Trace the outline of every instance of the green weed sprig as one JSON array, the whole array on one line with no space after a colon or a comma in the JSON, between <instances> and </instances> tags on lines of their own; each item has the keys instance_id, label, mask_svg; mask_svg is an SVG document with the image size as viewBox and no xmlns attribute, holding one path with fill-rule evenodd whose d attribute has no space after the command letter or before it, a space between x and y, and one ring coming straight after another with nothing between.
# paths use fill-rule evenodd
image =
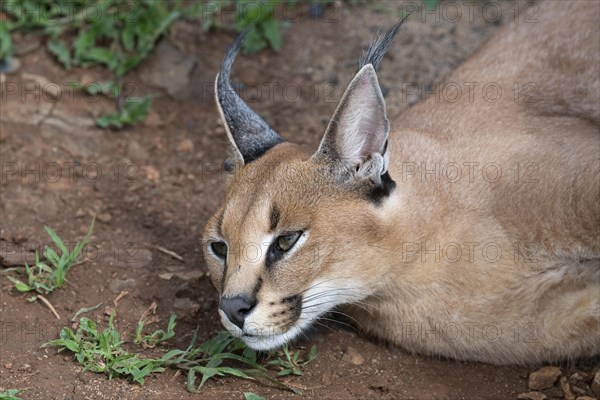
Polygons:
<instances>
[{"instance_id":1,"label":"green weed sprig","mask_svg":"<svg viewBox=\"0 0 600 400\"><path fill-rule=\"evenodd\" d=\"M301 375L301 370L316 357L316 347L311 349L306 359L301 359L298 352L290 352L286 347L284 351L286 359L279 359L272 363L266 360L262 363L258 361L258 354L243 343L226 332L220 332L212 338L196 347L196 334L189 345L185 350L176 349L168 351L158 358L144 358L141 353L127 351L122 345L126 342L114 326L114 311L110 317L106 328L102 329L94 322L85 317L81 317L76 331L66 327L61 330L59 338L48 342L42 346L59 346L59 351L68 350L72 352L76 361L84 366L84 370L107 374L110 379L117 377L127 379L143 385L145 378L154 373L163 372L167 367L187 371L187 389L191 392L197 392L211 378L227 375L255 381L265 381L300 395L298 390L270 376L268 366L272 365L280 367L279 376L289 375L282 372L289 368L290 374ZM173 337L176 317L172 315L168 321L167 331L158 330L150 335L142 335L144 324L143 319L139 321L133 342L142 345L150 343L156 346Z\"/></svg>"},{"instance_id":2,"label":"green weed sprig","mask_svg":"<svg viewBox=\"0 0 600 400\"><path fill-rule=\"evenodd\" d=\"M85 237L81 242L77 243L71 251L67 247L62 239L49 227L45 226L46 231L60 252L60 256L50 245L45 247L43 255L50 265L45 262L40 260L39 254L36 250L35 257L35 263L31 266L25 263L24 269L19 271L27 277L26 283L12 276L8 276L9 280L14 283L16 289L20 292L32 292L38 293L27 300L32 301L36 301L39 295L43 295L51 293L64 285L68 273L75 264L80 254L84 247L88 242L93 230L95 220L93 220Z\"/></svg>"}]
</instances>

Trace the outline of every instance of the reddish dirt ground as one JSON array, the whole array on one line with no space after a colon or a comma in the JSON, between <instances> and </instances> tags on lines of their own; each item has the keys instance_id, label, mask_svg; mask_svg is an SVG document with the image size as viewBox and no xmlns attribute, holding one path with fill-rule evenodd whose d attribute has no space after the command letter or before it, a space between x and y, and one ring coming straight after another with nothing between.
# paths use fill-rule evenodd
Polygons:
<instances>
[{"instance_id":1,"label":"reddish dirt ground","mask_svg":"<svg viewBox=\"0 0 600 400\"><path fill-rule=\"evenodd\" d=\"M164 327L172 311L178 315L177 333L166 348L184 348L199 323L199 340L205 340L221 329L217 314L217 296L207 275L200 247L201 230L225 191L220 166L224 158L226 139L212 97L212 81L226 47L236 35L224 31L205 33L199 23L177 22L146 64L126 77L132 91L157 94L147 122L118 132L94 128L94 119L112 109L108 99L93 100L67 89L66 81L93 82L112 78L103 68L65 71L45 50L37 36L16 38L22 50L20 70L2 77L0 152L2 159L0 241L3 267L16 265L49 242L42 226L49 225L68 241L82 239L94 214L98 217L85 262L73 268L65 287L47 296L61 317L58 321L41 302L28 303L2 274L0 306L0 388L26 388L23 399L241 399L247 390L271 399L288 399L296 396L276 388L231 378L209 381L198 395L186 392L185 377L170 370L150 377L143 386L85 371L69 355L39 345L56 337L77 310L100 303L104 305L86 316L107 323L106 310L123 289L129 293L118 302L117 329L131 335L139 317L155 301L159 323L150 328ZM356 67L358 59L379 27L391 25L402 13L402 2L378 2L354 8L342 3L330 5L321 16L312 19L306 7L289 16L293 23L283 29L283 49L278 53L271 50L239 58L234 68L234 80L251 106L288 139L316 148L322 133ZM496 366L412 355L403 350L373 343L332 322L314 330L296 346L318 345L318 357L301 376L287 381L302 390L306 398L344 399L513 399L528 390L527 375L541 366ZM471 19L464 7L459 18L449 9L415 14L403 28L382 66L380 77L391 117L408 107L476 49L501 25L515 17L515 5L500 1L501 15L482 5L475 8ZM591 380L599 365L597 359L559 365L575 396L592 395ZM558 383L541 392L552 400L566 397ZM159 246L181 255L181 261L158 250ZM62 89L54 99L48 82Z\"/></svg>"}]
</instances>

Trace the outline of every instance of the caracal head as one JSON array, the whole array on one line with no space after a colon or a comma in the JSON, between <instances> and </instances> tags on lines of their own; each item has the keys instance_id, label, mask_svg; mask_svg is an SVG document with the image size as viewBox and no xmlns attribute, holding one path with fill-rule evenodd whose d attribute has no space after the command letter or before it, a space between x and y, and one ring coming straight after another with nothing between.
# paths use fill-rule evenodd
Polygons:
<instances>
[{"instance_id":1,"label":"caracal head","mask_svg":"<svg viewBox=\"0 0 600 400\"><path fill-rule=\"evenodd\" d=\"M389 125L375 69L390 40L389 33L374 43L360 69L347 88L316 152L312 154L297 145L287 142L243 102L231 87L230 76L231 67L244 38L240 37L228 52L215 82L217 105L227 131L233 157L225 200L207 224L202 243L211 278L220 295L219 315L226 329L254 349L265 350L280 346L294 338L319 317L341 304L358 302L372 294L381 281L376 260L377 248L371 243L384 235L384 227L376 212L388 200L395 186L387 171L389 155L387 146Z\"/></svg>"}]
</instances>

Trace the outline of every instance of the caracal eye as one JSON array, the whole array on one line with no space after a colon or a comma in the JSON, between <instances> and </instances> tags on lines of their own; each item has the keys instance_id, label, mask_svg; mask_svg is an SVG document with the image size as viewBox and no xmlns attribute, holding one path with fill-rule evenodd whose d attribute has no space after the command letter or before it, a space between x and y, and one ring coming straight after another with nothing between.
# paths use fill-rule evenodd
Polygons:
<instances>
[{"instance_id":1,"label":"caracal eye","mask_svg":"<svg viewBox=\"0 0 600 400\"><path fill-rule=\"evenodd\" d=\"M210 245L212 252L218 257L222 259L225 259L227 255L228 248L226 243L222 241L215 241L217 242L212 242Z\"/></svg>"},{"instance_id":2,"label":"caracal eye","mask_svg":"<svg viewBox=\"0 0 600 400\"><path fill-rule=\"evenodd\" d=\"M285 252L289 251L295 244L298 240L302 234L304 232L298 231L300 232L296 232L279 236L277 239L277 246L280 251Z\"/></svg>"}]
</instances>

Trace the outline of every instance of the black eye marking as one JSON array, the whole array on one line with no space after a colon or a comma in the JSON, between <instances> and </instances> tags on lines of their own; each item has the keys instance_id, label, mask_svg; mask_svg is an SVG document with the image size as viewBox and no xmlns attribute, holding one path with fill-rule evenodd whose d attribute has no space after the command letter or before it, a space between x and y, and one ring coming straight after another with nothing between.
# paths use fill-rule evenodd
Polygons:
<instances>
[{"instance_id":1,"label":"black eye marking","mask_svg":"<svg viewBox=\"0 0 600 400\"><path fill-rule=\"evenodd\" d=\"M218 216L216 220L216 229L219 235L222 236L223 236L222 229L223 222L225 210L223 210Z\"/></svg>"},{"instance_id":2,"label":"black eye marking","mask_svg":"<svg viewBox=\"0 0 600 400\"><path fill-rule=\"evenodd\" d=\"M275 231L276 228L279 223L280 217L280 211L278 207L274 204L273 204L270 215L270 230L271 232Z\"/></svg>"},{"instance_id":3,"label":"black eye marking","mask_svg":"<svg viewBox=\"0 0 600 400\"><path fill-rule=\"evenodd\" d=\"M292 249L304 232L302 231L296 231L298 232L286 233L281 235L274 240L269 247L267 252L266 261L266 267L269 268L283 257L285 253Z\"/></svg>"},{"instance_id":4,"label":"black eye marking","mask_svg":"<svg viewBox=\"0 0 600 400\"><path fill-rule=\"evenodd\" d=\"M211 249L214 254L218 257L224 260L226 259L228 250L227 245L225 242L221 241L215 241L210 244Z\"/></svg>"}]
</instances>

